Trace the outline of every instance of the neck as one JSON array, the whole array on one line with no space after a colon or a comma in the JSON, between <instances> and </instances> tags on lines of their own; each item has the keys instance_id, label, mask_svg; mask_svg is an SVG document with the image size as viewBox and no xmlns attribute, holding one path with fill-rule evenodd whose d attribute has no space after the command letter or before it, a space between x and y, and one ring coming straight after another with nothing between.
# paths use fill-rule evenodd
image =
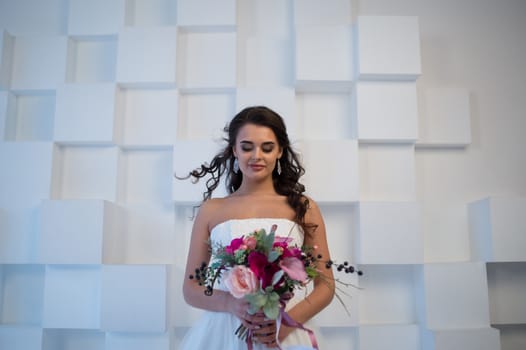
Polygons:
<instances>
[{"instance_id":1,"label":"neck","mask_svg":"<svg viewBox=\"0 0 526 350\"><path fill-rule=\"evenodd\" d=\"M258 183L246 181L243 181L238 189L236 193L240 195L273 195L277 194L274 188L272 181L266 181L262 183Z\"/></svg>"}]
</instances>

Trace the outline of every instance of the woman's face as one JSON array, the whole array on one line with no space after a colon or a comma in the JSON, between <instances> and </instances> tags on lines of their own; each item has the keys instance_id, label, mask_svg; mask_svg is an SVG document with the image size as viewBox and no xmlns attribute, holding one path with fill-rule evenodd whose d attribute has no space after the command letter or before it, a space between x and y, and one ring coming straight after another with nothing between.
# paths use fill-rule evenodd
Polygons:
<instances>
[{"instance_id":1,"label":"woman's face","mask_svg":"<svg viewBox=\"0 0 526 350\"><path fill-rule=\"evenodd\" d=\"M276 165L276 161L282 156L282 150L273 131L269 127L252 124L246 124L239 129L233 151L238 160L240 170L243 174L244 178L260 180L271 176Z\"/></svg>"}]
</instances>

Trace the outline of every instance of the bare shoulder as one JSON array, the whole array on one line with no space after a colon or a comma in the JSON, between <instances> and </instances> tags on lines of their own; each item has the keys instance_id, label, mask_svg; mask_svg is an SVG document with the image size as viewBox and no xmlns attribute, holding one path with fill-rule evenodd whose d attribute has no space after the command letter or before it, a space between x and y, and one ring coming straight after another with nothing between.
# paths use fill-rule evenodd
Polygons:
<instances>
[{"instance_id":1,"label":"bare shoulder","mask_svg":"<svg viewBox=\"0 0 526 350\"><path fill-rule=\"evenodd\" d=\"M307 208L306 215L308 219L314 219L320 217L321 217L321 212L319 207L316 201L310 197L306 196L302 196L307 203Z\"/></svg>"}]
</instances>

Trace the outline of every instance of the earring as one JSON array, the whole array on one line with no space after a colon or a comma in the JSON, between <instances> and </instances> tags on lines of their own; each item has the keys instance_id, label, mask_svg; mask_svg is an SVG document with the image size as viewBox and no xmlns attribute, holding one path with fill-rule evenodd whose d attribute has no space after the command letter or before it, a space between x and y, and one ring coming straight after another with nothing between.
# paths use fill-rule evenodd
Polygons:
<instances>
[{"instance_id":1,"label":"earring","mask_svg":"<svg viewBox=\"0 0 526 350\"><path fill-rule=\"evenodd\" d=\"M237 174L239 171L239 165L238 160L236 157L233 164L233 172Z\"/></svg>"},{"instance_id":2,"label":"earring","mask_svg":"<svg viewBox=\"0 0 526 350\"><path fill-rule=\"evenodd\" d=\"M280 175L281 175L281 171L282 172L280 160L278 158L277 163L277 174Z\"/></svg>"}]
</instances>

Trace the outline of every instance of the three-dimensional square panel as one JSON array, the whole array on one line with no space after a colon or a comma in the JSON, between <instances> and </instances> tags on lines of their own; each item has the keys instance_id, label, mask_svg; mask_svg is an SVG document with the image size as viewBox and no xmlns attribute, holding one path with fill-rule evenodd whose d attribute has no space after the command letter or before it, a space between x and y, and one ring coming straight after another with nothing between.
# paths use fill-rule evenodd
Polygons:
<instances>
[{"instance_id":1,"label":"three-dimensional square panel","mask_svg":"<svg viewBox=\"0 0 526 350\"><path fill-rule=\"evenodd\" d=\"M526 236L524 233L526 229L526 198L522 197L489 197L468 204L470 227L470 234L471 252L474 259L490 262L521 261L526 261Z\"/></svg>"},{"instance_id":2,"label":"three-dimensional square panel","mask_svg":"<svg viewBox=\"0 0 526 350\"><path fill-rule=\"evenodd\" d=\"M137 27L154 27L173 26L177 24L177 5L179 1L175 0L135 0L126 2L126 26Z\"/></svg>"},{"instance_id":3,"label":"three-dimensional square panel","mask_svg":"<svg viewBox=\"0 0 526 350\"><path fill-rule=\"evenodd\" d=\"M415 154L413 145L397 145L361 144L359 147L359 165L358 163L360 178L360 200L365 201L413 201L416 199L415 178Z\"/></svg>"},{"instance_id":4,"label":"three-dimensional square panel","mask_svg":"<svg viewBox=\"0 0 526 350\"><path fill-rule=\"evenodd\" d=\"M388 350L393 349L416 350L420 350L420 330L418 325L408 324L410 325L375 325L361 326L358 328L359 344L359 350Z\"/></svg>"},{"instance_id":5,"label":"three-dimensional square panel","mask_svg":"<svg viewBox=\"0 0 526 350\"><path fill-rule=\"evenodd\" d=\"M104 0L93 0L89 1L77 0L70 0L68 4L68 26L67 30L69 35L74 36L89 36L112 35L116 35L124 25L125 21L125 12L126 0L114 0L110 1Z\"/></svg>"},{"instance_id":6,"label":"three-dimensional square panel","mask_svg":"<svg viewBox=\"0 0 526 350\"><path fill-rule=\"evenodd\" d=\"M54 90L61 84L65 82L66 77L67 47L67 38L62 36L21 36L15 38L14 50L12 61L11 84L11 89L16 90Z\"/></svg>"},{"instance_id":7,"label":"three-dimensional square panel","mask_svg":"<svg viewBox=\"0 0 526 350\"><path fill-rule=\"evenodd\" d=\"M306 92L296 94L297 112L298 128L298 132L300 139L313 140L346 140L355 139L355 132L352 121L352 104L351 95L345 92L339 93L312 93Z\"/></svg>"},{"instance_id":8,"label":"three-dimensional square panel","mask_svg":"<svg viewBox=\"0 0 526 350\"><path fill-rule=\"evenodd\" d=\"M222 140L225 135L224 128L236 113L235 108L235 97L232 93L222 92L211 92L209 93L184 93L180 95L177 116L177 126L176 141L182 141L199 140L208 141L212 140L217 141Z\"/></svg>"},{"instance_id":9,"label":"three-dimensional square panel","mask_svg":"<svg viewBox=\"0 0 526 350\"><path fill-rule=\"evenodd\" d=\"M105 221L115 219L106 215L105 207L113 204L100 200L44 200L41 206L40 213L39 262L47 264L102 264L103 238L106 228Z\"/></svg>"},{"instance_id":10,"label":"three-dimensional square panel","mask_svg":"<svg viewBox=\"0 0 526 350\"><path fill-rule=\"evenodd\" d=\"M53 132L56 98L53 92L46 91L44 92L13 94L8 92L4 101L7 103L5 110L5 130L4 135L6 141L51 141L53 138ZM0 116L0 123L2 118Z\"/></svg>"},{"instance_id":11,"label":"three-dimensional square panel","mask_svg":"<svg viewBox=\"0 0 526 350\"><path fill-rule=\"evenodd\" d=\"M108 333L106 335L105 350L142 350L146 349L151 350L167 350L174 349L170 347L170 334L166 333L162 334L156 333L149 334L145 333L141 334L123 333Z\"/></svg>"},{"instance_id":12,"label":"three-dimensional square panel","mask_svg":"<svg viewBox=\"0 0 526 350\"><path fill-rule=\"evenodd\" d=\"M0 264L31 264L37 262L36 250L38 235L38 219L39 215L38 206L37 205L25 208L16 208L0 207L0 243Z\"/></svg>"},{"instance_id":13,"label":"three-dimensional square panel","mask_svg":"<svg viewBox=\"0 0 526 350\"><path fill-rule=\"evenodd\" d=\"M236 0L177 0L177 25L183 27L200 27L204 26L211 27L235 27L236 23Z\"/></svg>"},{"instance_id":14,"label":"three-dimensional square panel","mask_svg":"<svg viewBox=\"0 0 526 350\"><path fill-rule=\"evenodd\" d=\"M30 142L18 143L6 142L0 144L0 164L10 165L0 167L0 198L0 207L14 209L19 208L36 207L42 199L50 198L51 194L52 176L52 168L54 156L54 145L50 143L40 142Z\"/></svg>"},{"instance_id":15,"label":"three-dimensional square panel","mask_svg":"<svg viewBox=\"0 0 526 350\"><path fill-rule=\"evenodd\" d=\"M100 326L102 330L118 332L164 332L166 328L166 297L167 275L166 266L162 265L104 265L102 268Z\"/></svg>"},{"instance_id":16,"label":"three-dimensional square panel","mask_svg":"<svg viewBox=\"0 0 526 350\"><path fill-rule=\"evenodd\" d=\"M304 26L296 28L295 49L295 72L296 88L299 90L311 90L318 91L322 90L350 91L351 87L353 62L351 26Z\"/></svg>"},{"instance_id":17,"label":"three-dimensional square panel","mask_svg":"<svg viewBox=\"0 0 526 350\"><path fill-rule=\"evenodd\" d=\"M177 130L177 120L179 100L179 95L176 89L146 89L126 88L122 87L120 91L122 97L123 107L122 114L117 116L119 120L117 123L121 128L118 132L121 137L120 143L125 146L171 146L175 141Z\"/></svg>"},{"instance_id":18,"label":"three-dimensional square panel","mask_svg":"<svg viewBox=\"0 0 526 350\"><path fill-rule=\"evenodd\" d=\"M288 39L271 38L251 36L244 40L238 36L238 49L241 54L237 63L238 73L237 86L250 88L263 87L274 90L277 87L289 87L294 85L293 52L293 48Z\"/></svg>"},{"instance_id":19,"label":"three-dimensional square panel","mask_svg":"<svg viewBox=\"0 0 526 350\"><path fill-rule=\"evenodd\" d=\"M54 130L54 140L64 143L105 143L109 144L113 143L115 130L116 98L117 93L115 84L111 83L101 83L97 84L69 84L61 85L57 91L57 103Z\"/></svg>"},{"instance_id":20,"label":"three-dimensional square panel","mask_svg":"<svg viewBox=\"0 0 526 350\"><path fill-rule=\"evenodd\" d=\"M423 264L424 254L423 237L420 206L415 202L360 202L358 206L359 216L359 228L355 247L356 251L356 262L360 264Z\"/></svg>"},{"instance_id":21,"label":"three-dimensional square panel","mask_svg":"<svg viewBox=\"0 0 526 350\"><path fill-rule=\"evenodd\" d=\"M175 86L176 80L176 66L178 33L176 27L134 28L129 27L121 30L118 37L117 60L117 67L116 78L117 82L129 85Z\"/></svg>"},{"instance_id":22,"label":"three-dimensional square panel","mask_svg":"<svg viewBox=\"0 0 526 350\"><path fill-rule=\"evenodd\" d=\"M88 266L48 265L46 268L46 275L44 293L44 299L43 316L42 324L44 328L73 329L98 329L100 325L100 292L101 270L100 266Z\"/></svg>"},{"instance_id":23,"label":"three-dimensional square panel","mask_svg":"<svg viewBox=\"0 0 526 350\"><path fill-rule=\"evenodd\" d=\"M471 141L470 104L468 90L459 88L436 88L432 89L426 89L421 100L419 102L419 132L417 146L436 147L455 147L468 145Z\"/></svg>"},{"instance_id":24,"label":"three-dimensional square panel","mask_svg":"<svg viewBox=\"0 0 526 350\"><path fill-rule=\"evenodd\" d=\"M357 131L357 137L362 142L379 142L384 143L415 142L418 137L418 121L416 84L411 82L357 82L353 96L355 103L355 108L353 116L353 121Z\"/></svg>"},{"instance_id":25,"label":"three-dimensional square panel","mask_svg":"<svg viewBox=\"0 0 526 350\"><path fill-rule=\"evenodd\" d=\"M351 23L352 17L352 10L351 1L347 0L294 0L293 8L294 12L294 23L296 26L309 25L346 25Z\"/></svg>"},{"instance_id":26,"label":"three-dimensional square panel","mask_svg":"<svg viewBox=\"0 0 526 350\"><path fill-rule=\"evenodd\" d=\"M389 80L415 80L421 73L420 39L418 17L402 16L359 16L357 23L357 75L360 80L373 79L378 80L382 79Z\"/></svg>"},{"instance_id":27,"label":"three-dimensional square panel","mask_svg":"<svg viewBox=\"0 0 526 350\"><path fill-rule=\"evenodd\" d=\"M423 308L419 312L423 325L430 329L483 328L490 326L487 276L485 264L480 262L468 262L464 263L438 263L426 264L421 267L421 293L423 293L422 304Z\"/></svg>"},{"instance_id":28,"label":"three-dimensional square panel","mask_svg":"<svg viewBox=\"0 0 526 350\"><path fill-rule=\"evenodd\" d=\"M426 350L463 350L467 349L488 350L498 350L502 349L498 330L490 327L484 327L482 328L452 329L450 330L443 329L429 330L424 329L422 333L423 341L423 345Z\"/></svg>"},{"instance_id":29,"label":"three-dimensional square panel","mask_svg":"<svg viewBox=\"0 0 526 350\"><path fill-rule=\"evenodd\" d=\"M109 82L115 81L117 48L117 40L116 36L102 36L100 37L81 37L77 38L71 37L68 42L69 49L67 74L66 81L69 83L86 83Z\"/></svg>"},{"instance_id":30,"label":"three-dimensional square panel","mask_svg":"<svg viewBox=\"0 0 526 350\"><path fill-rule=\"evenodd\" d=\"M27 325L37 326L41 324L42 318L43 296L45 273L45 268L41 265L21 264L23 265L5 265L3 268L3 280L1 286L3 298L0 301L0 324Z\"/></svg>"},{"instance_id":31,"label":"three-dimensional square panel","mask_svg":"<svg viewBox=\"0 0 526 350\"><path fill-rule=\"evenodd\" d=\"M412 265L402 265L389 264L385 265L361 265L360 268L364 274L358 278L360 287L359 310L358 308L360 325L374 325L397 324L401 325L414 324L418 323L417 310L417 293L415 289L415 284L418 279L418 266Z\"/></svg>"},{"instance_id":32,"label":"three-dimensional square panel","mask_svg":"<svg viewBox=\"0 0 526 350\"><path fill-rule=\"evenodd\" d=\"M356 166L358 163L358 146L356 141L351 140L329 141L302 141L299 146L304 165L306 172L302 180L307 190L307 194L313 198L316 202L335 203L345 203L357 201L359 196L358 189L358 181L359 173ZM331 157L335 154L341 155L341 157Z\"/></svg>"},{"instance_id":33,"label":"three-dimensional square panel","mask_svg":"<svg viewBox=\"0 0 526 350\"><path fill-rule=\"evenodd\" d=\"M40 327L32 326L24 326L0 325L0 349L19 350L42 350L43 332Z\"/></svg>"},{"instance_id":34,"label":"three-dimensional square panel","mask_svg":"<svg viewBox=\"0 0 526 350\"><path fill-rule=\"evenodd\" d=\"M14 37L10 35L10 33L5 30L1 30L0 33L0 89L8 89L10 84L11 77L12 61L14 49Z\"/></svg>"},{"instance_id":35,"label":"three-dimensional square panel","mask_svg":"<svg viewBox=\"0 0 526 350\"><path fill-rule=\"evenodd\" d=\"M521 262L517 263L491 263L487 264L487 271L491 325L497 325L526 324L526 298L524 298L524 292L526 289L526 263Z\"/></svg>"},{"instance_id":36,"label":"three-dimensional square panel","mask_svg":"<svg viewBox=\"0 0 526 350\"><path fill-rule=\"evenodd\" d=\"M105 342L106 334L103 332L98 330L78 329L44 329L42 346L42 350L105 350Z\"/></svg>"},{"instance_id":37,"label":"three-dimensional square panel","mask_svg":"<svg viewBox=\"0 0 526 350\"><path fill-rule=\"evenodd\" d=\"M117 190L118 149L116 147L96 146L60 146L58 149L56 159L54 166L53 181L54 187L54 199L94 199L112 201L116 201Z\"/></svg>"},{"instance_id":38,"label":"three-dimensional square panel","mask_svg":"<svg viewBox=\"0 0 526 350\"><path fill-rule=\"evenodd\" d=\"M177 66L178 77L177 81L179 88L188 91L203 90L207 91L221 89L233 89L236 85L236 67L237 49L236 40L237 36L236 32L180 32L178 38L178 68Z\"/></svg>"}]
</instances>

